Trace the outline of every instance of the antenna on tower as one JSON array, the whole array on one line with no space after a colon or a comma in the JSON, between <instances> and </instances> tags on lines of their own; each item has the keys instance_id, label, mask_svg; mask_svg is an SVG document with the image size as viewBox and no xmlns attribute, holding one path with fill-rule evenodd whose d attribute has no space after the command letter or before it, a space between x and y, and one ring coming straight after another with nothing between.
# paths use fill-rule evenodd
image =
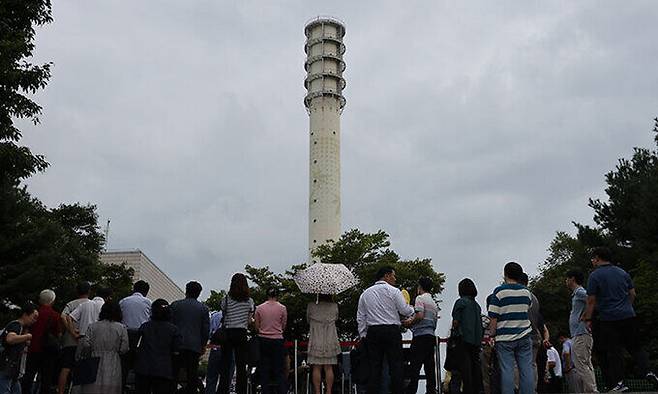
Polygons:
<instances>
[{"instance_id":1,"label":"antenna on tower","mask_svg":"<svg viewBox=\"0 0 658 394\"><path fill-rule=\"evenodd\" d=\"M104 234L105 238L105 245L104 250L107 251L108 249L109 237L110 219L108 219L106 223Z\"/></svg>"}]
</instances>

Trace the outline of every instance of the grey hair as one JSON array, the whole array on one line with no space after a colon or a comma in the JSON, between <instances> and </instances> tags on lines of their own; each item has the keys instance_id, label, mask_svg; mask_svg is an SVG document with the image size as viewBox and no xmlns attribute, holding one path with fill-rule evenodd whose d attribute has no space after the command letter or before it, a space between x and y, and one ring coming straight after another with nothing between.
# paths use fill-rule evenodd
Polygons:
<instances>
[{"instance_id":1,"label":"grey hair","mask_svg":"<svg viewBox=\"0 0 658 394\"><path fill-rule=\"evenodd\" d=\"M56 295L54 291L50 289L46 289L42 291L41 291L39 295L39 303L42 305L49 305L53 303L55 301Z\"/></svg>"}]
</instances>

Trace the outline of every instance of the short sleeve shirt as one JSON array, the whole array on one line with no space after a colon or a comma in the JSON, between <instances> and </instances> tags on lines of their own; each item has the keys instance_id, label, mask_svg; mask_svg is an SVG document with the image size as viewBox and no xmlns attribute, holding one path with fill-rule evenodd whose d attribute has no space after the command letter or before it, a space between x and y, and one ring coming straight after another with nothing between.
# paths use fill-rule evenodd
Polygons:
<instances>
[{"instance_id":1,"label":"short sleeve shirt","mask_svg":"<svg viewBox=\"0 0 658 394\"><path fill-rule=\"evenodd\" d=\"M616 321L625 319L635 317L635 313L629 297L629 292L634 286L629 274L622 269L611 264L606 264L598 267L590 274L588 282L587 294L596 297L596 307L599 313L599 317L601 321Z\"/></svg>"},{"instance_id":2,"label":"short sleeve shirt","mask_svg":"<svg viewBox=\"0 0 658 394\"><path fill-rule=\"evenodd\" d=\"M414 336L417 337L423 335L434 335L438 317L438 308L435 301L429 293L425 293L416 297L414 307L414 312L423 312L424 318L411 327Z\"/></svg>"},{"instance_id":3,"label":"short sleeve shirt","mask_svg":"<svg viewBox=\"0 0 658 394\"><path fill-rule=\"evenodd\" d=\"M580 320L586 306L587 292L583 287L579 287L572 293L572 306L569 319L569 325L571 337L582 335L589 333L585 322Z\"/></svg>"},{"instance_id":4,"label":"short sleeve shirt","mask_svg":"<svg viewBox=\"0 0 658 394\"><path fill-rule=\"evenodd\" d=\"M85 298L80 298L71 301L67 303L62 312L62 315L70 315L78 306L89 299ZM65 330L62 341L62 347L68 347L77 346L77 340L66 330ZM77 327L78 325L74 320L74 323Z\"/></svg>"},{"instance_id":5,"label":"short sleeve shirt","mask_svg":"<svg viewBox=\"0 0 658 394\"><path fill-rule=\"evenodd\" d=\"M4 329L5 331L2 336L4 351L0 360L0 371L4 372L9 376L13 378L18 377L22 355L27 342L11 345L6 342L6 337L8 333L14 333L21 336L23 332L23 327L19 321L11 321Z\"/></svg>"},{"instance_id":6,"label":"short sleeve shirt","mask_svg":"<svg viewBox=\"0 0 658 394\"><path fill-rule=\"evenodd\" d=\"M575 367L574 362L574 356L575 356L572 350L572 339L568 339L563 343L562 348L563 370L566 370L571 369ZM570 353L570 361L571 361L569 366L566 365L566 359L565 355Z\"/></svg>"},{"instance_id":7,"label":"short sleeve shirt","mask_svg":"<svg viewBox=\"0 0 658 394\"><path fill-rule=\"evenodd\" d=\"M244 301L239 301L235 300L229 296L226 296L223 301L222 307L222 311L224 314L224 328L241 328L246 329L249 322L249 315L253 313L255 309L254 301L250 298Z\"/></svg>"},{"instance_id":8,"label":"short sleeve shirt","mask_svg":"<svg viewBox=\"0 0 658 394\"><path fill-rule=\"evenodd\" d=\"M560 377L562 376L562 363L560 359L560 355L557 350L553 347L552 347L547 350L547 361L549 362L553 362L555 363L554 372L555 376Z\"/></svg>"},{"instance_id":9,"label":"short sleeve shirt","mask_svg":"<svg viewBox=\"0 0 658 394\"><path fill-rule=\"evenodd\" d=\"M453 320L458 321L458 330L461 335L464 342L474 345L480 345L483 336L483 332L481 314L481 308L477 302L471 297L462 297L456 301L453 307L452 314Z\"/></svg>"},{"instance_id":10,"label":"short sleeve shirt","mask_svg":"<svg viewBox=\"0 0 658 394\"><path fill-rule=\"evenodd\" d=\"M512 284L507 283L497 287L494 291L492 296L488 298L489 304L488 313L490 318L496 318L497 320L495 341L500 342L513 341L524 338L532 332L531 323L529 319L528 313L531 303L531 293L525 286L516 283Z\"/></svg>"}]
</instances>

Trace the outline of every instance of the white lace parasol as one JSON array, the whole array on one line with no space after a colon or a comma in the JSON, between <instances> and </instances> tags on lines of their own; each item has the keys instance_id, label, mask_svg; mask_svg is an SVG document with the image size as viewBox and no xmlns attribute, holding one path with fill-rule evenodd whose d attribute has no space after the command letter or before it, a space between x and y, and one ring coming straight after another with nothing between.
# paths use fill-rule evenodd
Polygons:
<instances>
[{"instance_id":1,"label":"white lace parasol","mask_svg":"<svg viewBox=\"0 0 658 394\"><path fill-rule=\"evenodd\" d=\"M358 281L349 269L343 264L316 263L297 273L294 277L295 282L303 293L318 294L338 294L356 285Z\"/></svg>"}]
</instances>

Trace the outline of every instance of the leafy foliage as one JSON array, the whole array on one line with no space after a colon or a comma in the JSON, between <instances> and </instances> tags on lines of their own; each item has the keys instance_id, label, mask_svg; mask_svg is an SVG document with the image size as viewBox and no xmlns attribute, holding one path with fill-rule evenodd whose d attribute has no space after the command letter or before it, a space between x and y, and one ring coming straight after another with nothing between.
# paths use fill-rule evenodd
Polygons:
<instances>
[{"instance_id":1,"label":"leafy foliage","mask_svg":"<svg viewBox=\"0 0 658 394\"><path fill-rule=\"evenodd\" d=\"M44 170L48 165L43 156L33 154L28 147L17 145L22 133L14 124L14 118L30 119L35 124L39 122L38 116L41 112L42 108L27 96L45 87L50 77L50 64L35 65L28 62L34 48L35 26L39 26L52 22L50 0L3 0L0 4L0 71L0 186L14 185L38 171Z\"/></svg>"},{"instance_id":2,"label":"leafy foliage","mask_svg":"<svg viewBox=\"0 0 658 394\"><path fill-rule=\"evenodd\" d=\"M132 282L132 270L125 267L101 264L99 256L103 246L104 239L97 222L95 207L91 205L83 206L79 204L62 205L54 209L48 209L36 199L30 196L24 188L12 188L9 193L4 193L0 202L0 213L3 220L0 223L0 297L3 306L7 303L19 304L28 300L36 300L39 292L46 288L54 289L58 296L57 300L59 306L75 296L74 291L76 284L82 280L113 288L116 297L129 293Z\"/></svg>"},{"instance_id":3,"label":"leafy foliage","mask_svg":"<svg viewBox=\"0 0 658 394\"><path fill-rule=\"evenodd\" d=\"M590 199L589 205L594 211L595 228L574 223L578 234L574 237L559 231L551 244L548 257L540 270L540 274L532 281L531 286L542 303L542 311L548 324L558 330L567 330L568 313L570 308L569 294L564 284L564 276L567 270L577 268L588 274L591 268L588 250L597 246L607 246L613 251L614 261L632 275L637 294L635 308L641 322L640 333L655 364L658 353L658 333L654 329L658 324L658 316L655 312L658 307L658 216L658 151L635 147L632 159L620 159L615 169L605 175L607 200ZM654 131L656 135L655 141L658 147L658 119L656 117Z\"/></svg>"}]
</instances>

